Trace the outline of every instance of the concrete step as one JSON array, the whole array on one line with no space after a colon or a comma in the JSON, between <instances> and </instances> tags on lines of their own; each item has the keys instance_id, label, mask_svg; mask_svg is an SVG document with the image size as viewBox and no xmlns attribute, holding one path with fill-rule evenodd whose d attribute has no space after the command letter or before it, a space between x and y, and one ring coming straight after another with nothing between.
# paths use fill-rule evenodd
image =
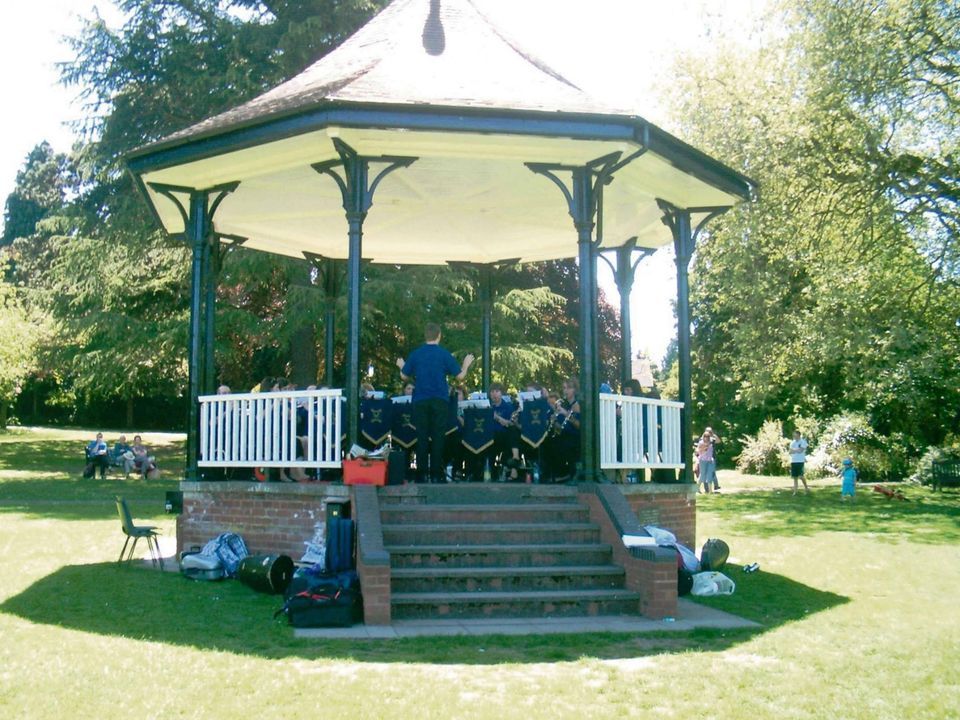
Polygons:
<instances>
[{"instance_id":1,"label":"concrete step","mask_svg":"<svg viewBox=\"0 0 960 720\"><path fill-rule=\"evenodd\" d=\"M485 523L440 524L433 523L411 524L383 526L384 544L391 545L446 544L451 545L472 545L500 543L506 545L548 543L594 543L600 541L599 527L591 523L507 523L503 524Z\"/></svg>"},{"instance_id":2,"label":"concrete step","mask_svg":"<svg viewBox=\"0 0 960 720\"><path fill-rule=\"evenodd\" d=\"M555 566L584 566L610 564L613 550L609 544L597 543L539 543L507 545L491 544L470 546L445 544L421 545L389 545L385 547L391 558L391 565L394 569L419 567L452 568Z\"/></svg>"},{"instance_id":3,"label":"concrete step","mask_svg":"<svg viewBox=\"0 0 960 720\"><path fill-rule=\"evenodd\" d=\"M591 566L485 567L451 568L398 568L391 571L391 588L393 593L419 593L442 592L446 593L544 591L584 589L606 589L623 588L624 572L621 567L613 565Z\"/></svg>"},{"instance_id":4,"label":"concrete step","mask_svg":"<svg viewBox=\"0 0 960 720\"><path fill-rule=\"evenodd\" d=\"M589 521L589 508L575 503L530 502L530 503L498 504L395 504L381 507L381 517L384 525L406 524L449 523L459 524L468 523L519 523L574 522L583 523Z\"/></svg>"},{"instance_id":5,"label":"concrete step","mask_svg":"<svg viewBox=\"0 0 960 720\"><path fill-rule=\"evenodd\" d=\"M394 619L433 618L439 619L456 618L537 617L542 618L609 615L639 615L639 593L618 589L577 589L561 591L509 592L393 593L391 597L391 612Z\"/></svg>"}]
</instances>

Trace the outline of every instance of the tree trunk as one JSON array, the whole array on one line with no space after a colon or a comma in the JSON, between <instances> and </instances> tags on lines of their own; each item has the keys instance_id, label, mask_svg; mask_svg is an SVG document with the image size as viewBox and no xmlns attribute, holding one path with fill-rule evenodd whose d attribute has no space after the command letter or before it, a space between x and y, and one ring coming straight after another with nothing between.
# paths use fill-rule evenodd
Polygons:
<instances>
[{"instance_id":1,"label":"tree trunk","mask_svg":"<svg viewBox=\"0 0 960 720\"><path fill-rule=\"evenodd\" d=\"M134 400L131 396L126 399L126 428L133 428L134 416Z\"/></svg>"}]
</instances>

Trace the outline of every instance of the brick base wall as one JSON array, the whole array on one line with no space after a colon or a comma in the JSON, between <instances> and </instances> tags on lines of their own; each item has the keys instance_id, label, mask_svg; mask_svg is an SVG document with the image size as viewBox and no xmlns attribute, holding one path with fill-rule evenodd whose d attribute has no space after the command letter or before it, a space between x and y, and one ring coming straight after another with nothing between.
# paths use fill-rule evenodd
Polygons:
<instances>
[{"instance_id":1,"label":"brick base wall","mask_svg":"<svg viewBox=\"0 0 960 720\"><path fill-rule=\"evenodd\" d=\"M349 499L349 488L335 485L228 482L212 482L190 483L185 482L180 484L183 494L183 512L177 519L177 552L206 542L224 531L241 534L251 555L286 554L298 561L303 555L305 550L304 542L312 539L317 531L325 532L326 508L328 501L343 502Z\"/></svg>"},{"instance_id":2,"label":"brick base wall","mask_svg":"<svg viewBox=\"0 0 960 720\"><path fill-rule=\"evenodd\" d=\"M609 544L613 550L613 562L625 568L625 589L639 592L641 596L638 612L646 617L657 619L677 616L677 576L676 553L672 549L666 554L658 553L659 548L650 550L647 557L638 557L625 547L618 532L598 497L591 493L581 493L578 498L590 508L590 520L599 526L602 542Z\"/></svg>"},{"instance_id":3,"label":"brick base wall","mask_svg":"<svg viewBox=\"0 0 960 720\"><path fill-rule=\"evenodd\" d=\"M649 483L634 485L620 485L621 490L642 525L653 524L673 532L680 543L693 549L696 541L696 486L692 484L664 484Z\"/></svg>"}]
</instances>

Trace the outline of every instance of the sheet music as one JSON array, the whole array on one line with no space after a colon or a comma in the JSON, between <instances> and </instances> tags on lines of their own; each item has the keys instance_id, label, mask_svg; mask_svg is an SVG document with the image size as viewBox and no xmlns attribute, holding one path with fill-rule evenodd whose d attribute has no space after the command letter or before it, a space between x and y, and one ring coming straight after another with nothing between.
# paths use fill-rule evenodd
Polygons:
<instances>
[{"instance_id":1,"label":"sheet music","mask_svg":"<svg viewBox=\"0 0 960 720\"><path fill-rule=\"evenodd\" d=\"M490 400L485 398L483 399L470 399L457 402L460 409L475 408L487 408L491 407Z\"/></svg>"}]
</instances>

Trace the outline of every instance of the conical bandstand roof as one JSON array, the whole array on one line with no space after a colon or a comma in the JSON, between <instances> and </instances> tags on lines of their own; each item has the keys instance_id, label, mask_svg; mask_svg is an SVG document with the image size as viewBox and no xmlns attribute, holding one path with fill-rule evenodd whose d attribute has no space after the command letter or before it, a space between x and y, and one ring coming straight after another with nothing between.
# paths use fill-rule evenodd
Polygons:
<instances>
[{"instance_id":1,"label":"conical bandstand roof","mask_svg":"<svg viewBox=\"0 0 960 720\"><path fill-rule=\"evenodd\" d=\"M576 256L578 241L561 192L543 176L532 173L526 162L578 166L611 153L637 157L620 169L604 192L603 246L614 247L635 236L639 246L655 247L670 241L657 199L685 208L728 206L750 197L754 188L750 180L631 113L592 97L535 57L507 29L492 22L474 0L396 0L343 44L287 82L246 103L131 153L127 161L163 226L171 233L183 232L184 219L173 201L153 189L151 184L200 189L240 182L218 208L214 221L217 232L246 238L245 247L294 256L310 253L338 259L347 256L346 230L340 193L333 180L314 171L312 164L338 159L333 139L341 140L363 156L407 156L418 160L388 176L378 188L364 226L363 256L374 261L396 263L492 262L507 259L533 261Z\"/></svg>"}]
</instances>

